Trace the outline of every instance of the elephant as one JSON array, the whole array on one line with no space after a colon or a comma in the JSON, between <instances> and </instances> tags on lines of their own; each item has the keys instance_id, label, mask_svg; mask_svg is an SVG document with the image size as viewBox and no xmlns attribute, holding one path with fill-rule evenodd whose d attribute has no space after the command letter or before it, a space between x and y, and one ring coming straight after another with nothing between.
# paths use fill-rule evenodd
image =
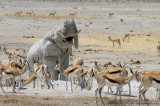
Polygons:
<instances>
[{"instance_id":1,"label":"elephant","mask_svg":"<svg viewBox=\"0 0 160 106\"><path fill-rule=\"evenodd\" d=\"M32 71L32 73L34 69L33 68L34 64L33 63L33 59L38 60L39 58L39 64L44 64L48 66L48 70L51 74L51 79L54 80L58 80L58 71L54 69L56 65L59 61L61 61L65 54L65 58L63 62L62 61L62 66L64 69L68 67L69 65L69 56L72 55L72 46L74 46L77 50L78 46L78 35L81 30L78 31L75 23L74 19L67 19L66 21L65 19L64 25L56 28L54 28L44 36L44 38L39 41L34 43L29 50L27 56L27 60L30 66L30 68ZM65 77L61 75L60 79L63 80L65 80Z\"/></svg>"}]
</instances>

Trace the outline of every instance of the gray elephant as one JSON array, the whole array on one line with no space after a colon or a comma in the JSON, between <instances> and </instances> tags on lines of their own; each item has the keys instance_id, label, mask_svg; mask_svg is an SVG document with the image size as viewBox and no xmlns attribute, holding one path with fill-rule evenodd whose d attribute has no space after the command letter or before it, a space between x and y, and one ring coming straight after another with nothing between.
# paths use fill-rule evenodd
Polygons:
<instances>
[{"instance_id":1,"label":"gray elephant","mask_svg":"<svg viewBox=\"0 0 160 106\"><path fill-rule=\"evenodd\" d=\"M33 44L33 45L30 49L27 55L27 59L31 69L33 72L33 57L35 60L39 58L40 64L46 64L48 67L49 72L51 73L52 79L53 80L58 80L58 71L56 70L54 70L54 68L59 61L61 61L65 54L65 59L62 60L64 60L62 64L62 66L64 69L68 67L69 65L69 55L73 54L72 53L72 46L73 44L76 49L78 48L78 34L80 31L80 30L78 31L74 20L72 19L68 19L64 22L64 26L62 27L55 28L51 31L47 33L43 39ZM60 79L65 80L65 77L63 76L60 77L62 78Z\"/></svg>"}]
</instances>

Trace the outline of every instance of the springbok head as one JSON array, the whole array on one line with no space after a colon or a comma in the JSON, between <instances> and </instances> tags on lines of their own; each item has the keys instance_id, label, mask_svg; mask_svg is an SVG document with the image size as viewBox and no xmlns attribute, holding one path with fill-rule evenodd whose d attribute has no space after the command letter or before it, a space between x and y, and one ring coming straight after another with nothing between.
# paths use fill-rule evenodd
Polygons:
<instances>
[{"instance_id":1,"label":"springbok head","mask_svg":"<svg viewBox=\"0 0 160 106\"><path fill-rule=\"evenodd\" d=\"M130 66L130 71L132 74L134 78L134 80L135 78L137 82L139 82L139 78L137 73L137 69L134 73L133 71L131 67Z\"/></svg>"}]
</instances>

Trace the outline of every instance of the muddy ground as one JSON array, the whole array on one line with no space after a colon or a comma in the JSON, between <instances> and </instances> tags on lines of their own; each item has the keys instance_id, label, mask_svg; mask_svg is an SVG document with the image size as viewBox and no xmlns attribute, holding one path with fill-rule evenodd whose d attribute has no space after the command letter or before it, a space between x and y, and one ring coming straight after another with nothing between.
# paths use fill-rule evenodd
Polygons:
<instances>
[{"instance_id":1,"label":"muddy ground","mask_svg":"<svg viewBox=\"0 0 160 106\"><path fill-rule=\"evenodd\" d=\"M159 57L156 56L157 54L156 46L158 45L158 40L160 40L160 33L159 29L160 23L160 3L154 2L104 2L68 2L64 1L62 2L40 1L37 0L33 1L23 1L1 0L0 3L0 45L6 45L8 51L12 51L16 48L23 48L28 50L34 42L39 40L49 31L53 28L59 26L63 25L64 20L68 18L69 13L73 13L76 11L77 13L74 18L78 28L83 30L79 35L79 48L73 51L74 56L70 57L74 60L78 57L82 57L84 60L84 70L88 69L90 66L94 65L94 61L98 61L101 65L109 61L111 61L114 65L120 61L122 62L126 61L128 67L131 67L135 70L160 71L160 62ZM92 88L90 92L86 90L80 91L80 88L72 93L70 90L66 91L65 88L65 83L62 81L54 81L55 89L53 90L48 90L44 89L42 90L35 88L33 90L31 85L19 90L17 88L17 93L13 94L11 89L4 88L7 93L3 94L0 90L0 105L37 105L72 106L78 105L91 106L95 105L94 98L94 92L97 86L95 80ZM122 100L123 105L138 105L138 89L139 83L132 81L132 92L131 96L127 96L128 92L128 87L125 85ZM159 103L156 99L156 92L154 88L150 88L146 94L146 96L149 100L150 105L158 105ZM106 87L103 91L102 95L104 98L106 104L110 105L114 105L114 95L110 94L106 94ZM119 49L118 44L113 48L111 43L108 39L109 35L115 38L120 38L122 47ZM7 56L3 53L0 52L0 58L1 62L5 64L8 62ZM127 39L124 43L121 38L127 33L132 35L129 41ZM49 13L52 11L56 11L55 17L49 17ZM135 61L140 60L141 64L132 64L131 60ZM23 12L20 17L15 15L18 10ZM25 13L33 11L33 13L31 16ZM109 16L110 13L114 14L110 19ZM23 77L28 77L27 72ZM35 38L26 38L26 36L33 37ZM144 103L142 100L142 106Z\"/></svg>"}]
</instances>

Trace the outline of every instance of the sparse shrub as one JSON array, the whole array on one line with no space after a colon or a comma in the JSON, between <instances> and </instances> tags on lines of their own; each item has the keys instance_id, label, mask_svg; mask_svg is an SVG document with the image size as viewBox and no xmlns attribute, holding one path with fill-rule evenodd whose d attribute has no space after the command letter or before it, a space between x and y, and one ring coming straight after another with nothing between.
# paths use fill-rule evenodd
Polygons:
<instances>
[{"instance_id":1,"label":"sparse shrub","mask_svg":"<svg viewBox=\"0 0 160 106\"><path fill-rule=\"evenodd\" d=\"M73 7L73 9L78 9L78 7Z\"/></svg>"},{"instance_id":2,"label":"sparse shrub","mask_svg":"<svg viewBox=\"0 0 160 106\"><path fill-rule=\"evenodd\" d=\"M151 36L151 33L150 33L145 36Z\"/></svg>"}]
</instances>

